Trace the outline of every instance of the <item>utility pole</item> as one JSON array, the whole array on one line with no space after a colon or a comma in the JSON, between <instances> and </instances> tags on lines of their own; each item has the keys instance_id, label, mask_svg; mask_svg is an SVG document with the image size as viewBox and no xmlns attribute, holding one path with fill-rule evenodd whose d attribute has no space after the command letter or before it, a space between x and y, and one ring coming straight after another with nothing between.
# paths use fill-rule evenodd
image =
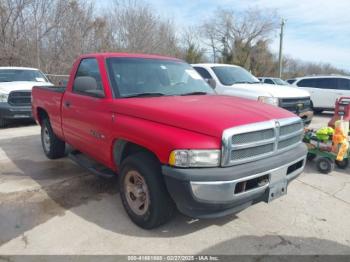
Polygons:
<instances>
[{"instance_id":1,"label":"utility pole","mask_svg":"<svg viewBox=\"0 0 350 262\"><path fill-rule=\"evenodd\" d=\"M283 37L285 21L282 17L281 24L280 38L279 55L279 78L282 78L283 65L282 64L283 57L282 57L283 41Z\"/></svg>"}]
</instances>

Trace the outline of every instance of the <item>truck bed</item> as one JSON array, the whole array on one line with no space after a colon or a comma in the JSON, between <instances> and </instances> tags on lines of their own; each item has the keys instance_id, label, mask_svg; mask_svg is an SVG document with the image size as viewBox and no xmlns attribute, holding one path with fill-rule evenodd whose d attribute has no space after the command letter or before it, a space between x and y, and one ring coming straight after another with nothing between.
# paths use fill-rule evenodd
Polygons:
<instances>
[{"instance_id":1,"label":"truck bed","mask_svg":"<svg viewBox=\"0 0 350 262\"><path fill-rule=\"evenodd\" d=\"M47 91L51 91L60 93L64 93L64 92L66 89L66 87L62 86L36 86L32 88L47 90Z\"/></svg>"},{"instance_id":2,"label":"truck bed","mask_svg":"<svg viewBox=\"0 0 350 262\"><path fill-rule=\"evenodd\" d=\"M34 86L32 92L32 96L33 102L32 100L33 115L36 121L39 121L39 116L35 113L40 111L40 109L44 109L49 114L50 118L51 125L55 134L63 139L64 137L62 129L61 107L62 101L63 96L66 88L61 86Z\"/></svg>"}]
</instances>

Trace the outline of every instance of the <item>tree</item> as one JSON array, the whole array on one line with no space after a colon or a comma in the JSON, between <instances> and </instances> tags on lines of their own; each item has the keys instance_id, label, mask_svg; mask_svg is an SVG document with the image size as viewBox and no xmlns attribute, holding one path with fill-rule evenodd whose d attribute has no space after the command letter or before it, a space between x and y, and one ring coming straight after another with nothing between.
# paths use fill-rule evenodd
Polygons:
<instances>
[{"instance_id":1,"label":"tree","mask_svg":"<svg viewBox=\"0 0 350 262\"><path fill-rule=\"evenodd\" d=\"M109 22L115 49L130 52L154 53L170 55L176 55L178 52L178 48L177 44L178 40L176 37L175 30L173 24L170 20L164 20L157 16L150 6L138 1L131 1L116 0L111 8L108 12L110 17Z\"/></svg>"},{"instance_id":2,"label":"tree","mask_svg":"<svg viewBox=\"0 0 350 262\"><path fill-rule=\"evenodd\" d=\"M196 29L193 27L189 27L183 31L181 41L181 58L188 62L190 64L203 62L205 59L205 50L199 46L199 36L196 32Z\"/></svg>"},{"instance_id":3,"label":"tree","mask_svg":"<svg viewBox=\"0 0 350 262\"><path fill-rule=\"evenodd\" d=\"M207 40L213 50L219 50L221 57L221 61L225 63L233 63L250 68L250 63L251 55L257 43L269 39L278 26L275 15L270 12L263 12L259 9L248 9L240 15L231 10L218 9L212 19L201 26L203 35Z\"/></svg>"}]
</instances>

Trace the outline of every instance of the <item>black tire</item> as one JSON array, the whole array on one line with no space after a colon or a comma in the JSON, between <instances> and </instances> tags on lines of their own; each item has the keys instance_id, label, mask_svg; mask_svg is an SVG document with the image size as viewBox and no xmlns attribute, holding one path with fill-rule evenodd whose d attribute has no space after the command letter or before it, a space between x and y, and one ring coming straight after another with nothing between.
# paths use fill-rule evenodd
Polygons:
<instances>
[{"instance_id":1,"label":"black tire","mask_svg":"<svg viewBox=\"0 0 350 262\"><path fill-rule=\"evenodd\" d=\"M6 119L0 118L0 128L5 128L6 127L8 123Z\"/></svg>"},{"instance_id":2,"label":"black tire","mask_svg":"<svg viewBox=\"0 0 350 262\"><path fill-rule=\"evenodd\" d=\"M152 154L145 152L141 152L127 157L121 164L121 171L119 177L119 186L121 199L124 207L128 215L133 222L140 227L146 229L151 229L159 226L169 221L173 216L175 209L175 205L170 196L166 188L165 183L162 177L160 162ZM131 173L136 172L142 176L147 187L147 193L149 201L148 208L143 210L144 214L137 214L129 203L133 193L128 193L127 183Z\"/></svg>"},{"instance_id":3,"label":"black tire","mask_svg":"<svg viewBox=\"0 0 350 262\"><path fill-rule=\"evenodd\" d=\"M322 157L318 159L316 163L317 167L317 168L320 173L327 174L333 171L335 167L335 165L333 161L328 158L324 157Z\"/></svg>"},{"instance_id":4,"label":"black tire","mask_svg":"<svg viewBox=\"0 0 350 262\"><path fill-rule=\"evenodd\" d=\"M307 156L307 160L310 161L314 160L316 157L316 155L314 154L308 153Z\"/></svg>"},{"instance_id":5,"label":"black tire","mask_svg":"<svg viewBox=\"0 0 350 262\"><path fill-rule=\"evenodd\" d=\"M346 169L347 168L349 164L349 160L348 159L344 159L341 161L336 160L335 163L336 164L338 168L342 169Z\"/></svg>"},{"instance_id":6,"label":"black tire","mask_svg":"<svg viewBox=\"0 0 350 262\"><path fill-rule=\"evenodd\" d=\"M50 159L55 159L63 157L65 154L65 142L63 141L55 135L52 129L50 122L48 118L46 118L42 120L41 129L41 139L43 150L46 156Z\"/></svg>"}]
</instances>

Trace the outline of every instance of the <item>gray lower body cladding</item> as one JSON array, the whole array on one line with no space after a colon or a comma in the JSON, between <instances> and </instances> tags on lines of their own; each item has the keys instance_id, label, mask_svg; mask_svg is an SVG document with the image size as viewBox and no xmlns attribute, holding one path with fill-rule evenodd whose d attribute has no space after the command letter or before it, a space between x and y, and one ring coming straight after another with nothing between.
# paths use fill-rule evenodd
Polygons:
<instances>
[{"instance_id":1,"label":"gray lower body cladding","mask_svg":"<svg viewBox=\"0 0 350 262\"><path fill-rule=\"evenodd\" d=\"M163 166L162 170L169 193L175 202L179 210L183 213L192 217L201 218L209 218L218 217L238 212L253 204L258 202L271 200L271 188L284 182L287 188L288 183L297 177L304 169L307 150L305 144L300 144L295 148L278 155L252 162L229 167L215 168L205 168L185 169ZM282 187L283 191L288 189Z\"/></svg>"}]
</instances>

